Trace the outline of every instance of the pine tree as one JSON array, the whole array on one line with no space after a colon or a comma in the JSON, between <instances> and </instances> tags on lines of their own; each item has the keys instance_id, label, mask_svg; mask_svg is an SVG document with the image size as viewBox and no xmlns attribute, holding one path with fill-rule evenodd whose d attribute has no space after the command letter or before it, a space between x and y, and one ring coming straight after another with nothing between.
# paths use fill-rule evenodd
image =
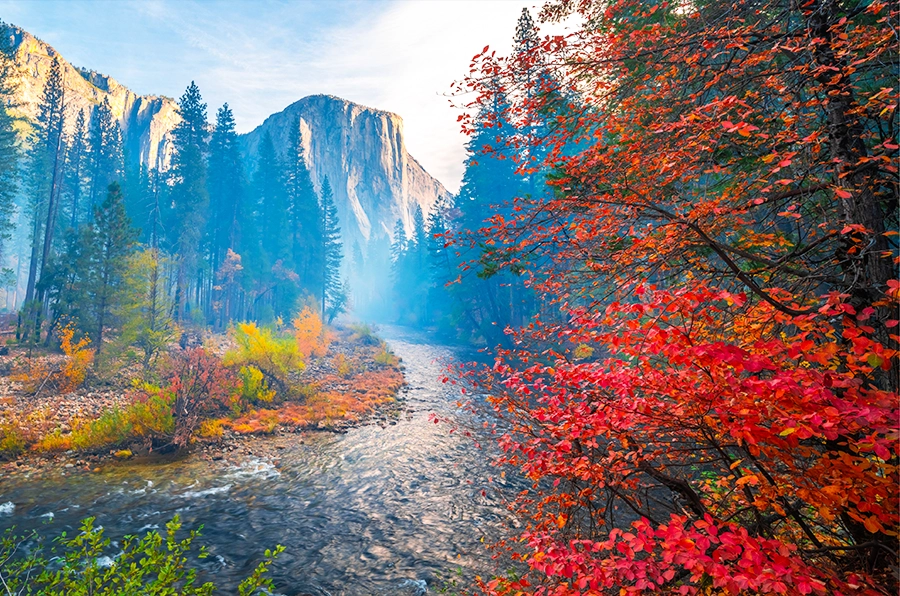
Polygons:
<instances>
[{"instance_id":1,"label":"pine tree","mask_svg":"<svg viewBox=\"0 0 900 596\"><path fill-rule=\"evenodd\" d=\"M80 240L79 276L81 280L81 292L84 302L82 309L82 325L89 330L98 358L103 348L104 333L119 322L118 317L123 299L127 295L124 289L126 275L137 234L126 214L124 200L119 183L113 182L109 187L106 201L94 210L93 221L83 230Z\"/></svg>"},{"instance_id":2,"label":"pine tree","mask_svg":"<svg viewBox=\"0 0 900 596\"><path fill-rule=\"evenodd\" d=\"M216 123L210 139L209 150L209 169L208 178L210 209L208 229L211 271L218 272L220 267L225 261L228 249L239 252L240 225L243 209L244 178L233 113L226 102L216 113Z\"/></svg>"},{"instance_id":3,"label":"pine tree","mask_svg":"<svg viewBox=\"0 0 900 596\"><path fill-rule=\"evenodd\" d=\"M327 176L323 180L321 191L322 231L323 272L322 299L323 317L330 321L345 309L347 297L346 292L347 288L341 281L341 269L343 254L340 225L336 206L333 199L333 192Z\"/></svg>"},{"instance_id":4,"label":"pine tree","mask_svg":"<svg viewBox=\"0 0 900 596\"><path fill-rule=\"evenodd\" d=\"M292 249L292 260L300 279L301 286L308 290L318 287L322 260L322 217L320 211L319 200L312 182L305 157L300 131L300 122L297 118L291 126L288 151L286 162L286 182L288 209L291 219Z\"/></svg>"},{"instance_id":5,"label":"pine tree","mask_svg":"<svg viewBox=\"0 0 900 596\"><path fill-rule=\"evenodd\" d=\"M71 136L70 147L67 155L66 166L66 187L70 200L68 218L68 226L74 229L78 228L80 217L79 210L84 208L81 204L85 163L88 152L85 112L80 110L76 118L76 124Z\"/></svg>"},{"instance_id":6,"label":"pine tree","mask_svg":"<svg viewBox=\"0 0 900 596\"><path fill-rule=\"evenodd\" d=\"M207 149L207 131L206 108L197 85L192 81L180 99L178 111L181 121L173 130L173 152L171 169L173 213L174 219L171 229L174 236L177 255L176 300L176 321L184 318L190 285L196 273L201 239L208 208L207 174L205 156Z\"/></svg>"},{"instance_id":7,"label":"pine tree","mask_svg":"<svg viewBox=\"0 0 900 596\"><path fill-rule=\"evenodd\" d=\"M89 166L89 205L86 210L90 218L94 208L101 200L109 184L114 181L121 181L124 177L124 158L120 128L109 103L106 97L103 102L97 106L92 115L88 136Z\"/></svg>"},{"instance_id":8,"label":"pine tree","mask_svg":"<svg viewBox=\"0 0 900 596\"><path fill-rule=\"evenodd\" d=\"M5 244L9 239L14 227L12 221L15 210L15 199L19 186L18 181L20 156L13 116L9 112L14 105L18 79L18 71L12 46L9 26L0 20L0 103L0 175L0 266L5 260Z\"/></svg>"},{"instance_id":9,"label":"pine tree","mask_svg":"<svg viewBox=\"0 0 900 596\"><path fill-rule=\"evenodd\" d=\"M291 215L288 211L288 201L284 166L277 154L270 134L266 130L260 142L258 167L254 179L254 190L258 200L256 233L259 239L260 257L252 268L258 282L256 314L258 318L269 319L289 317L299 295L299 277L295 271L292 256ZM248 264L254 261L251 254ZM262 301L264 295L267 301Z\"/></svg>"},{"instance_id":10,"label":"pine tree","mask_svg":"<svg viewBox=\"0 0 900 596\"><path fill-rule=\"evenodd\" d=\"M65 90L61 65L57 56L52 62L47 82L44 88L38 110L36 129L32 146L30 214L32 218L31 251L25 301L27 311L24 317L26 324L25 337L29 336L29 331L34 333L35 339L39 339L42 307L35 293L39 271L49 262L58 197L65 157L64 128Z\"/></svg>"},{"instance_id":11,"label":"pine tree","mask_svg":"<svg viewBox=\"0 0 900 596\"><path fill-rule=\"evenodd\" d=\"M269 267L280 260L284 263L290 255L291 244L288 232L287 194L285 185L284 170L276 152L272 138L267 129L263 134L259 148L259 159L254 181L254 185L259 207L259 227L263 250Z\"/></svg>"}]
</instances>

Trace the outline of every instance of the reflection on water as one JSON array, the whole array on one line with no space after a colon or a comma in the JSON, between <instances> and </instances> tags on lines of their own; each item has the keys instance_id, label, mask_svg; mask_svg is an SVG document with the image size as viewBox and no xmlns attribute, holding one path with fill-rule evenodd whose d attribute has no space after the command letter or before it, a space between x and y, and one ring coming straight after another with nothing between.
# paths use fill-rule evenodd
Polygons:
<instances>
[{"instance_id":1,"label":"reflection on water","mask_svg":"<svg viewBox=\"0 0 900 596\"><path fill-rule=\"evenodd\" d=\"M407 381L406 409L394 425L367 424L343 434L312 434L287 444L276 458L248 458L239 464L211 463L195 456L164 463L120 466L100 473L27 480L0 480L0 530L13 524L23 528L37 527L52 518L54 532L72 529L86 515L95 515L111 537L159 528L177 512L189 528L204 524L202 543L209 546L210 557L201 564L226 594L233 592L238 581L252 571L264 550L280 543L288 547L273 568L277 587L285 594L417 594L460 566L467 574L491 574L490 557L483 544L494 538L510 518L493 484L488 484L488 455L459 433L448 434L448 426L428 421L432 412L466 427L481 427L480 421L455 407L456 394L439 380L444 365L454 351L427 343L422 338L394 328L385 332L393 350L403 359Z\"/></svg>"}]
</instances>

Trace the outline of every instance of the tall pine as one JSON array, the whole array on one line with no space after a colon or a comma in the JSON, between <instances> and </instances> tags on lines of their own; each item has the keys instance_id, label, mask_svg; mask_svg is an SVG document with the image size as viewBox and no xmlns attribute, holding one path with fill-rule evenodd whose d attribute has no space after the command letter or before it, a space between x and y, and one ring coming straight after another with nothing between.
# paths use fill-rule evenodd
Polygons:
<instances>
[{"instance_id":1,"label":"tall pine","mask_svg":"<svg viewBox=\"0 0 900 596\"><path fill-rule=\"evenodd\" d=\"M64 129L65 117L65 89L61 64L57 56L51 63L49 75L41 96L31 150L30 185L31 246L28 277L26 287L24 321L26 325L24 332L26 338L33 332L35 339L39 338L41 309L36 291L39 272L49 261L53 230L53 224L65 157Z\"/></svg>"},{"instance_id":2,"label":"tall pine","mask_svg":"<svg viewBox=\"0 0 900 596\"><path fill-rule=\"evenodd\" d=\"M68 200L67 226L77 230L81 217L80 211L84 209L82 196L84 184L85 164L89 155L88 151L87 124L84 110L79 110L71 137L70 146L67 156L66 165L66 189Z\"/></svg>"},{"instance_id":3,"label":"tall pine","mask_svg":"<svg viewBox=\"0 0 900 596\"><path fill-rule=\"evenodd\" d=\"M323 282L322 287L322 300L323 318L330 321L344 310L347 300L347 286L341 282L341 269L343 254L340 226L337 209L333 199L333 192L327 176L323 180L321 192L322 230L322 250L323 254L322 265Z\"/></svg>"},{"instance_id":4,"label":"tall pine","mask_svg":"<svg viewBox=\"0 0 900 596\"><path fill-rule=\"evenodd\" d=\"M319 286L320 282L321 263L323 259L322 222L321 210L318 197L312 182L307 163L302 142L299 119L295 119L291 127L285 167L288 210L290 221L292 244L291 250L294 267L299 276L301 286L308 291Z\"/></svg>"},{"instance_id":5,"label":"tall pine","mask_svg":"<svg viewBox=\"0 0 900 596\"><path fill-rule=\"evenodd\" d=\"M182 320L185 315L189 291L197 285L192 286L197 270L201 239L205 223L209 199L207 184L206 155L208 140L206 104L202 102L201 92L193 80L179 100L178 114L182 118L173 131L173 151L171 167L171 196L174 210L171 230L177 255L176 294L176 320Z\"/></svg>"},{"instance_id":6,"label":"tall pine","mask_svg":"<svg viewBox=\"0 0 900 596\"><path fill-rule=\"evenodd\" d=\"M126 214L124 200L119 184L114 182L109 186L107 197L102 204L94 209L93 221L83 230L80 240L80 259L78 264L80 283L82 326L90 332L98 358L102 351L105 332L119 323L120 305L127 295L125 288L126 275L137 234Z\"/></svg>"},{"instance_id":7,"label":"tall pine","mask_svg":"<svg viewBox=\"0 0 900 596\"><path fill-rule=\"evenodd\" d=\"M229 248L239 253L240 224L242 220L242 207L244 188L243 172L234 119L232 111L226 102L216 113L216 123L210 138L208 180L210 211L208 226L209 248L211 271L218 272L225 259Z\"/></svg>"},{"instance_id":8,"label":"tall pine","mask_svg":"<svg viewBox=\"0 0 900 596\"><path fill-rule=\"evenodd\" d=\"M20 157L14 117L9 111L14 105L18 79L18 70L11 41L11 31L6 23L0 20L0 103L0 176L0 266L6 258L5 244L9 239L14 228L12 220L15 210L15 198L19 188L19 167Z\"/></svg>"}]
</instances>

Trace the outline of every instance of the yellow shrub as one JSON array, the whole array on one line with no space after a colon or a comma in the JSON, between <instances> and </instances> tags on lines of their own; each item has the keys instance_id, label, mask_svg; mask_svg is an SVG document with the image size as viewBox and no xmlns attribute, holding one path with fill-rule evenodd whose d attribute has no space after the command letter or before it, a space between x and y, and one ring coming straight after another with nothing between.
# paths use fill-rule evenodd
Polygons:
<instances>
[{"instance_id":1,"label":"yellow shrub","mask_svg":"<svg viewBox=\"0 0 900 596\"><path fill-rule=\"evenodd\" d=\"M399 362L396 356L391 352L386 343L382 342L375 354L374 357L375 362L387 366L397 366Z\"/></svg>"},{"instance_id":2,"label":"yellow shrub","mask_svg":"<svg viewBox=\"0 0 900 596\"><path fill-rule=\"evenodd\" d=\"M58 430L46 435L40 439L37 443L32 446L32 449L38 452L63 452L73 448L73 437L71 434L63 435Z\"/></svg>"},{"instance_id":3,"label":"yellow shrub","mask_svg":"<svg viewBox=\"0 0 900 596\"><path fill-rule=\"evenodd\" d=\"M18 427L12 424L0 425L0 455L12 456L14 457L23 452L26 444L25 439Z\"/></svg>"},{"instance_id":4,"label":"yellow shrub","mask_svg":"<svg viewBox=\"0 0 900 596\"><path fill-rule=\"evenodd\" d=\"M323 357L327 352L331 340L318 313L307 305L293 321L294 333L299 352L305 357Z\"/></svg>"},{"instance_id":5,"label":"yellow shrub","mask_svg":"<svg viewBox=\"0 0 900 596\"><path fill-rule=\"evenodd\" d=\"M303 371L304 364L296 343L292 338L280 336L270 329L266 328L259 328L256 323L239 323L233 333L233 337L238 346L237 350L226 353L224 360L225 366L240 365L251 365L257 368L268 378L277 380L280 384L286 387L286 380L289 373Z\"/></svg>"},{"instance_id":6,"label":"yellow shrub","mask_svg":"<svg viewBox=\"0 0 900 596\"><path fill-rule=\"evenodd\" d=\"M332 363L338 375L343 378L349 377L353 372L355 368L353 363L344 353L339 353L333 358Z\"/></svg>"},{"instance_id":7,"label":"yellow shrub","mask_svg":"<svg viewBox=\"0 0 900 596\"><path fill-rule=\"evenodd\" d=\"M198 433L201 438L210 439L218 439L222 437L224 430L224 421L220 419L209 419L201 422L199 428Z\"/></svg>"},{"instance_id":8,"label":"yellow shrub","mask_svg":"<svg viewBox=\"0 0 900 596\"><path fill-rule=\"evenodd\" d=\"M250 401L256 401L271 402L275 395L275 391L270 389L261 370L255 366L250 365L240 367L239 376L241 383L241 393L243 398Z\"/></svg>"},{"instance_id":9,"label":"yellow shrub","mask_svg":"<svg viewBox=\"0 0 900 596\"><path fill-rule=\"evenodd\" d=\"M46 382L50 374L50 369L45 361L29 358L23 362L21 361L17 362L10 377L10 379L21 384L23 391L27 393L34 393Z\"/></svg>"}]
</instances>

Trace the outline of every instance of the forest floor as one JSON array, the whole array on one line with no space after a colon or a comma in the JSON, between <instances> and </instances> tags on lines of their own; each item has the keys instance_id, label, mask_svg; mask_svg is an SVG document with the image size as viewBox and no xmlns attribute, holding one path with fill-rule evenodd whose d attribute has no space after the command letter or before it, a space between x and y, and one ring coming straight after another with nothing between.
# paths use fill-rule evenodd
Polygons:
<instances>
[{"instance_id":1,"label":"forest floor","mask_svg":"<svg viewBox=\"0 0 900 596\"><path fill-rule=\"evenodd\" d=\"M402 406L399 396L404 385L401 363L377 338L341 328L331 330L325 355L306 359L302 370L292 373L292 380L303 392L290 398L275 397L268 403L257 402L236 412L224 412L206 417L183 452L192 451L211 461L251 455L274 455L289 442L303 441L303 434L311 432L342 432L366 420L388 425L399 416ZM43 371L58 370L65 365L66 355L52 351L10 346L0 350L0 470L3 475L33 475L53 470L64 474L99 472L105 464L121 459L157 458L152 442L136 437L105 444L74 445L72 438L84 426L116 412L124 412L139 399L133 388L141 375L140 365L118 366L101 374L92 371L80 388L62 393L41 382ZM226 334L208 334L201 339L204 349L221 357L234 344Z\"/></svg>"}]
</instances>

